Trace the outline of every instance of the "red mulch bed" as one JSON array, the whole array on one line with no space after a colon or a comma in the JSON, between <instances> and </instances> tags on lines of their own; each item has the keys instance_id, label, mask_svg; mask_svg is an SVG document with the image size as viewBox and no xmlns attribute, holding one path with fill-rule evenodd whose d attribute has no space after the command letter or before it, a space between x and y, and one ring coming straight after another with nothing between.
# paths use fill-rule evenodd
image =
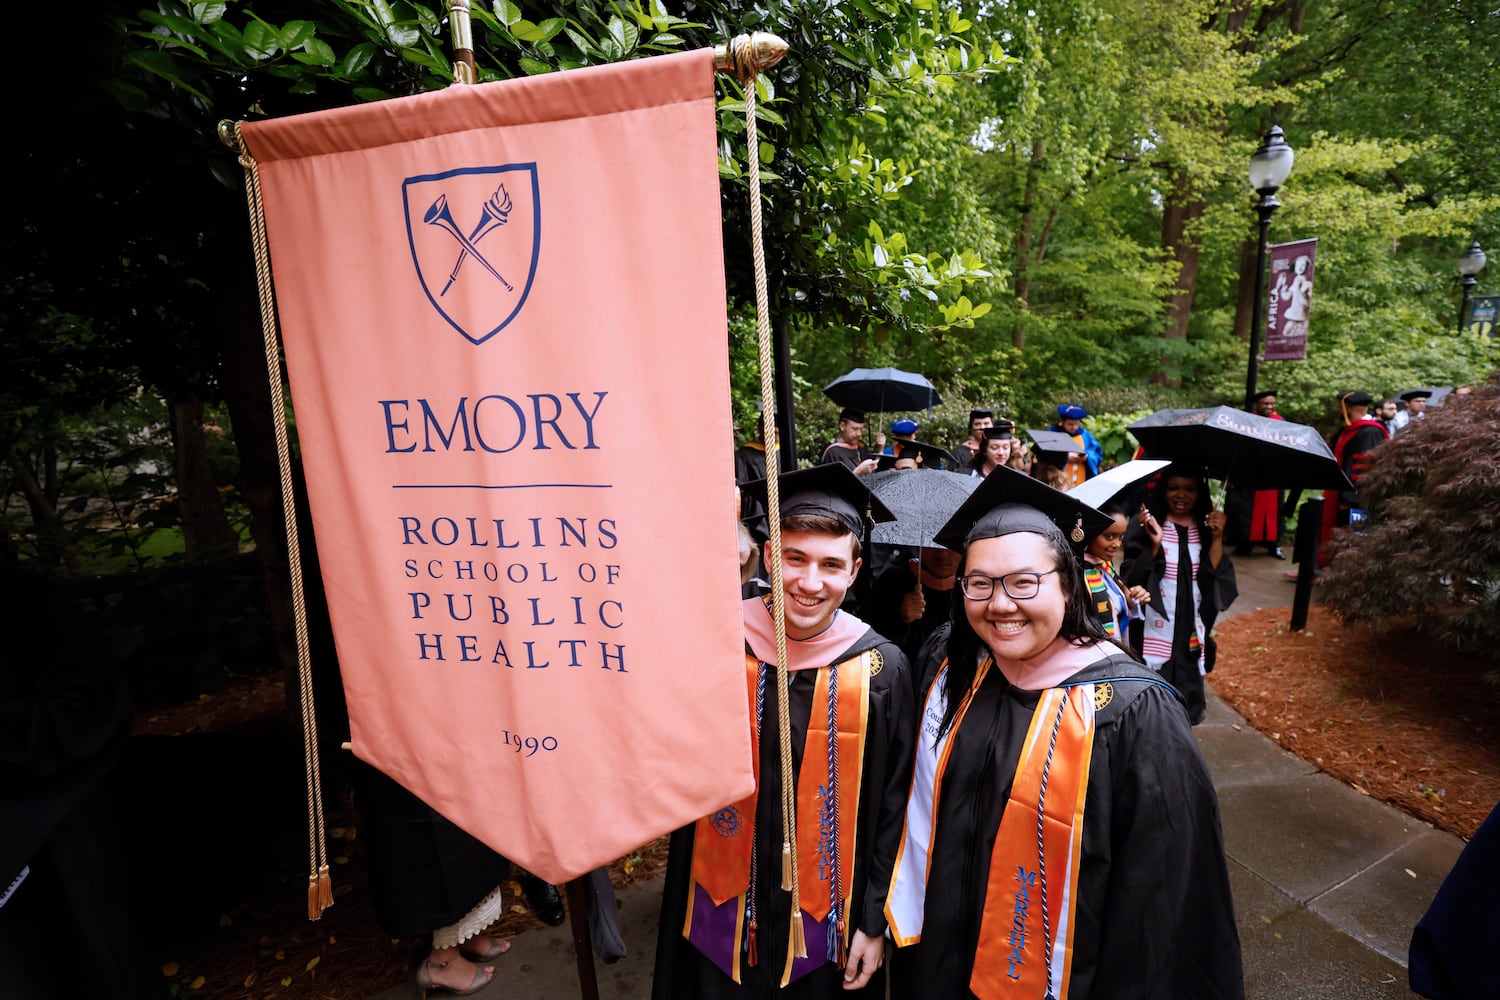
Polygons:
<instances>
[{"instance_id":1,"label":"red mulch bed","mask_svg":"<svg viewBox=\"0 0 1500 1000\"><path fill-rule=\"evenodd\" d=\"M1351 786L1460 837L1470 838L1500 799L1500 664L1447 650L1410 630L1379 632L1367 626L1344 624L1332 611L1314 606L1305 631L1288 631L1289 609L1273 607L1230 619L1217 627L1218 665L1210 680L1214 692L1259 731L1299 757Z\"/></svg>"}]
</instances>

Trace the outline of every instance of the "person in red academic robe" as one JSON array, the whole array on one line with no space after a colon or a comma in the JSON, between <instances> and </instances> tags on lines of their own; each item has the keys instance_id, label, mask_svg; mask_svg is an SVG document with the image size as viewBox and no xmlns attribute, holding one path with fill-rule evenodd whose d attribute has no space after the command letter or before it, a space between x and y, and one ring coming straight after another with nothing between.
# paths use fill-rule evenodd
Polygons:
<instances>
[{"instance_id":1,"label":"person in red academic robe","mask_svg":"<svg viewBox=\"0 0 1500 1000\"><path fill-rule=\"evenodd\" d=\"M1339 406L1345 424L1333 442L1333 452L1341 467L1354 485L1354 489L1325 491L1320 547L1327 542L1334 528L1346 526L1364 516L1359 507L1358 487L1360 480L1368 469L1371 455L1375 448L1389 440L1390 436L1382 423L1367 416L1373 398L1363 391L1351 391L1339 395Z\"/></svg>"}]
</instances>

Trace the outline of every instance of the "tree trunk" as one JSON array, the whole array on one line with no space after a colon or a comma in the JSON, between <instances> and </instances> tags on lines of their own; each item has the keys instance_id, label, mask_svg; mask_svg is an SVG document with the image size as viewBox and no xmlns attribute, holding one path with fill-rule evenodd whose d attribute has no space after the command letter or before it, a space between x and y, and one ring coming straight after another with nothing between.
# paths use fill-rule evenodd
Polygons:
<instances>
[{"instance_id":1,"label":"tree trunk","mask_svg":"<svg viewBox=\"0 0 1500 1000\"><path fill-rule=\"evenodd\" d=\"M1168 298L1167 320L1163 335L1166 339L1186 339L1201 253L1199 241L1191 230L1192 224L1203 216L1207 203L1188 194L1184 180L1179 177L1173 177L1173 190L1169 193L1164 207L1162 243L1180 266ZM1180 381L1164 367L1152 379L1159 384L1177 385Z\"/></svg>"},{"instance_id":2,"label":"tree trunk","mask_svg":"<svg viewBox=\"0 0 1500 1000\"><path fill-rule=\"evenodd\" d=\"M200 400L172 402L171 406L174 449L174 465L180 515L186 550L189 555L204 555L219 552L234 552L238 545L238 537L228 520L208 457L204 422L204 405Z\"/></svg>"},{"instance_id":3,"label":"tree trunk","mask_svg":"<svg viewBox=\"0 0 1500 1000\"><path fill-rule=\"evenodd\" d=\"M57 469L58 460L56 448L46 445L42 457L43 475L40 481L29 459L13 447L8 454L8 461L17 477L37 531L40 559L43 564L61 563L73 576L84 576L86 567L75 549L63 539L62 533L50 530L61 521L57 506L59 500Z\"/></svg>"},{"instance_id":4,"label":"tree trunk","mask_svg":"<svg viewBox=\"0 0 1500 1000\"><path fill-rule=\"evenodd\" d=\"M250 529L264 577L269 617L279 657L288 680L288 692L297 692L297 660L292 610L292 594L269 378L251 264L236 257L245 274L235 274L229 261L225 263L225 300L242 304L237 308L225 310L223 390L232 425L241 470L236 484L251 513ZM283 405L279 395L273 405Z\"/></svg>"},{"instance_id":5,"label":"tree trunk","mask_svg":"<svg viewBox=\"0 0 1500 1000\"><path fill-rule=\"evenodd\" d=\"M1036 192L1040 171L1040 163L1044 155L1044 141L1038 138L1033 144L1027 166L1026 179L1023 190L1020 221L1017 229L1015 295L1020 307L1018 320L1012 335L1013 346L1019 351L1024 349L1027 324L1027 315L1030 309L1031 259Z\"/></svg>"},{"instance_id":6,"label":"tree trunk","mask_svg":"<svg viewBox=\"0 0 1500 1000\"><path fill-rule=\"evenodd\" d=\"M1238 339L1245 340L1249 338L1254 303L1255 285L1255 276L1253 272L1256 261L1256 248L1254 240L1245 240L1241 246L1239 277L1238 276L1233 332Z\"/></svg>"}]
</instances>

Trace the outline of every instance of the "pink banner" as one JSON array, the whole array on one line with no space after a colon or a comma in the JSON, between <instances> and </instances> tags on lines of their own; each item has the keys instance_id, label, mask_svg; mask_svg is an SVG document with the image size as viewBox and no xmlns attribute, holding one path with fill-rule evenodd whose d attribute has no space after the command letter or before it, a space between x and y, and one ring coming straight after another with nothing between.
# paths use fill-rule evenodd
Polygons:
<instances>
[{"instance_id":1,"label":"pink banner","mask_svg":"<svg viewBox=\"0 0 1500 1000\"><path fill-rule=\"evenodd\" d=\"M1267 361L1300 360L1306 358L1309 314L1311 305L1317 239L1309 239L1270 246L1270 271L1263 359Z\"/></svg>"},{"instance_id":2,"label":"pink banner","mask_svg":"<svg viewBox=\"0 0 1500 1000\"><path fill-rule=\"evenodd\" d=\"M494 849L553 883L579 875L749 793L753 785L743 674L724 286L711 51L703 51L435 93L246 126L243 134L259 168L296 421L356 752ZM690 461L665 457L685 438L703 443Z\"/></svg>"}]
</instances>

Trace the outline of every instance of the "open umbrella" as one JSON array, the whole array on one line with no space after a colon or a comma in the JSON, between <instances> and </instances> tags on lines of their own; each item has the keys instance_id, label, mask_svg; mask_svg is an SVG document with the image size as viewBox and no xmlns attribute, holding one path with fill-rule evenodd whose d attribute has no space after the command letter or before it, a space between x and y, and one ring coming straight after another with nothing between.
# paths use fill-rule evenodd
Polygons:
<instances>
[{"instance_id":1,"label":"open umbrella","mask_svg":"<svg viewBox=\"0 0 1500 1000\"><path fill-rule=\"evenodd\" d=\"M893 521L877 524L870 539L877 544L933 547L933 537L982 481L978 477L931 469L916 470L889 470L870 474L864 480L872 492L897 518Z\"/></svg>"},{"instance_id":2,"label":"open umbrella","mask_svg":"<svg viewBox=\"0 0 1500 1000\"><path fill-rule=\"evenodd\" d=\"M1101 510L1128 490L1139 487L1145 479L1169 466L1171 462L1164 460L1133 460L1113 467L1067 491L1072 496L1087 505Z\"/></svg>"},{"instance_id":3,"label":"open umbrella","mask_svg":"<svg viewBox=\"0 0 1500 1000\"><path fill-rule=\"evenodd\" d=\"M933 385L922 375L889 367L876 369L856 368L828 384L823 391L832 401L842 406L871 412L908 411L923 409L940 404L941 400Z\"/></svg>"},{"instance_id":4,"label":"open umbrella","mask_svg":"<svg viewBox=\"0 0 1500 1000\"><path fill-rule=\"evenodd\" d=\"M1288 488L1347 490L1354 489L1325 442L1314 428L1288 421L1266 418L1225 405L1206 409L1161 410L1128 426L1149 457L1205 467L1208 476L1251 490Z\"/></svg>"}]
</instances>

